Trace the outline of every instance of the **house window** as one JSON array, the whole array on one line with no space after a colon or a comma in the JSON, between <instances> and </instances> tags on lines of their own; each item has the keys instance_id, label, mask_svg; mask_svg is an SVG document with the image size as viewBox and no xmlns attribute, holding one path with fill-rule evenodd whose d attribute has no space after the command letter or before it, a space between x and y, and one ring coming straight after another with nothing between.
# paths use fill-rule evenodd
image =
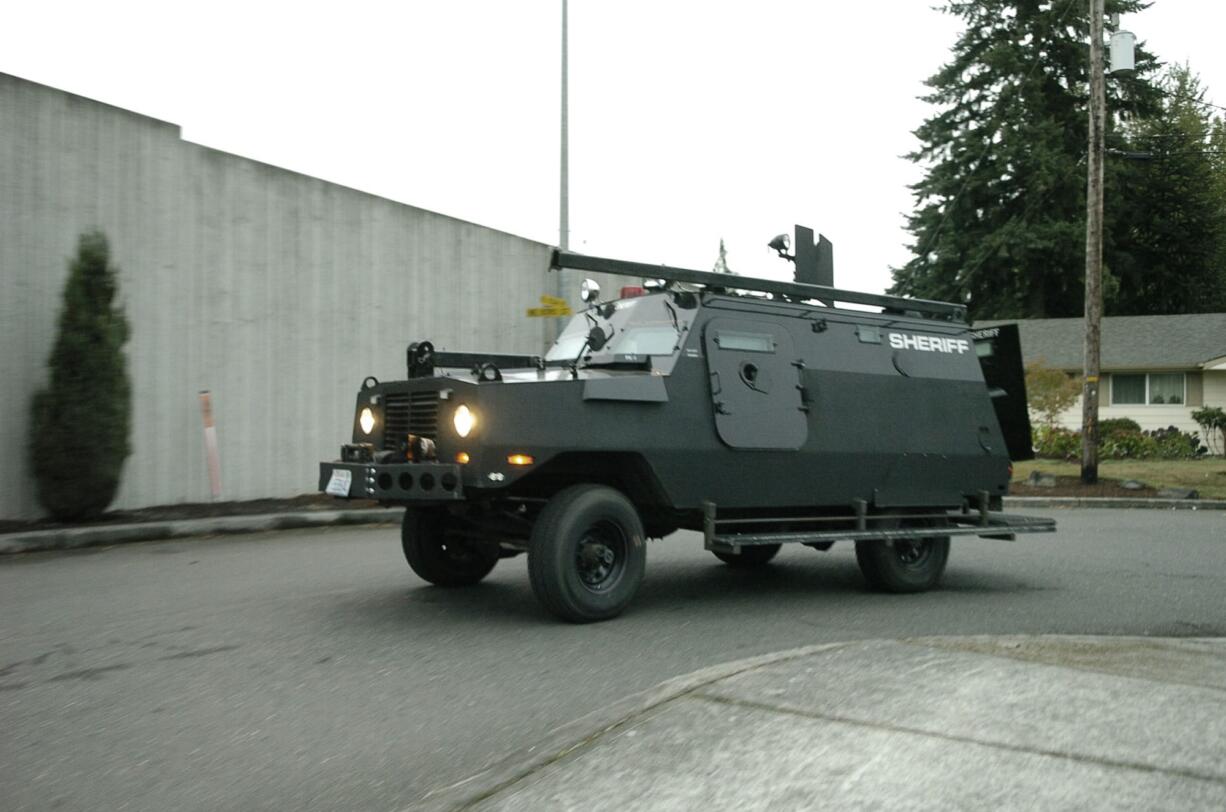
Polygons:
<instances>
[{"instance_id":1,"label":"house window","mask_svg":"<svg viewBox=\"0 0 1226 812\"><path fill-rule=\"evenodd\" d=\"M1111 378L1112 384L1112 401L1113 405L1128 404L1144 404L1146 400L1146 376L1131 374L1113 374Z\"/></svg>"},{"instance_id":2,"label":"house window","mask_svg":"<svg viewBox=\"0 0 1226 812\"><path fill-rule=\"evenodd\" d=\"M1111 376L1113 405L1145 404L1158 405L1185 404L1185 374L1181 373L1117 374Z\"/></svg>"},{"instance_id":3,"label":"house window","mask_svg":"<svg viewBox=\"0 0 1226 812\"><path fill-rule=\"evenodd\" d=\"M1149 388L1148 403L1153 404L1184 404L1184 376L1181 372L1171 374L1151 374L1147 376Z\"/></svg>"}]
</instances>

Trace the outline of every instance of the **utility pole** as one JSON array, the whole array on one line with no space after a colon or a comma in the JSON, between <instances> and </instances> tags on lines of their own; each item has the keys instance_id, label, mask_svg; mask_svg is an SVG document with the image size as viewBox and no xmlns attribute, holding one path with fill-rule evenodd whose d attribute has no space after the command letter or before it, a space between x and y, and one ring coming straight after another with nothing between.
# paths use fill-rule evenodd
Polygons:
<instances>
[{"instance_id":1,"label":"utility pole","mask_svg":"<svg viewBox=\"0 0 1226 812\"><path fill-rule=\"evenodd\" d=\"M562 0L561 78L560 162L559 248L566 251L569 247L568 180L568 45L567 41L568 21L567 0ZM557 269L553 296L564 299L564 271ZM554 338L562 329L560 323L555 320Z\"/></svg>"},{"instance_id":2,"label":"utility pole","mask_svg":"<svg viewBox=\"0 0 1226 812\"><path fill-rule=\"evenodd\" d=\"M1098 480L1098 428L1100 357L1100 329L1102 313L1102 293L1101 289L1104 197L1103 186L1105 112L1105 88L1103 39L1104 35L1104 0L1089 0L1090 9L1089 100L1089 123L1085 295L1085 319L1081 482L1094 485Z\"/></svg>"},{"instance_id":3,"label":"utility pole","mask_svg":"<svg viewBox=\"0 0 1226 812\"><path fill-rule=\"evenodd\" d=\"M561 58L561 115L560 138L560 200L559 247L564 250L569 249L568 196L568 46L567 39L568 17L567 0L562 0L562 35Z\"/></svg>"}]
</instances>

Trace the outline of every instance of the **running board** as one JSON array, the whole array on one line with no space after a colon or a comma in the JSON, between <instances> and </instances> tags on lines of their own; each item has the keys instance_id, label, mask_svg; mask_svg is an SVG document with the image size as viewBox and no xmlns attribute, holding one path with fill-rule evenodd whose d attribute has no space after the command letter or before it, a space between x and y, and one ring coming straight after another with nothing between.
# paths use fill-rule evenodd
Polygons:
<instances>
[{"instance_id":1,"label":"running board","mask_svg":"<svg viewBox=\"0 0 1226 812\"><path fill-rule=\"evenodd\" d=\"M977 536L990 539L1013 540L1021 533L1050 533L1056 530L1055 519L992 512L986 508L987 500L984 494L981 503L984 507L974 512L868 514L866 502L859 500L853 504L855 515L732 519L717 519L717 506L711 502L704 502L704 545L706 549L737 554L742 546L752 546L791 543L818 543L851 540L919 539L937 536ZM777 524L793 524L839 525L828 529L808 529L801 531L767 532L757 529L746 532L736 532L735 526ZM910 521L928 521L942 519L946 524L938 527L911 526L873 527L887 522L905 525Z\"/></svg>"}]
</instances>

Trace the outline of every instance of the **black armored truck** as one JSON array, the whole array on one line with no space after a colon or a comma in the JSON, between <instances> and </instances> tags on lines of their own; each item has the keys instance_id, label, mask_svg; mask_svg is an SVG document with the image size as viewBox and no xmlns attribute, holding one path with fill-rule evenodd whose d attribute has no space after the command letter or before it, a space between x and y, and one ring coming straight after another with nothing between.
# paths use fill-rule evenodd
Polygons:
<instances>
[{"instance_id":1,"label":"black armored truck","mask_svg":"<svg viewBox=\"0 0 1226 812\"><path fill-rule=\"evenodd\" d=\"M401 535L404 554L416 575L438 586L474 585L502 559L526 552L532 590L550 613L574 622L602 621L622 612L645 576L646 541L683 529L701 532L705 547L730 567L765 565L786 542L825 551L836 541L853 541L859 565L870 587L889 592L919 592L935 586L945 569L952 535L1012 539L1016 534L1054 531L1054 520L1000 513L1014 460L1031 458L1030 431L1017 335L1006 327L973 333L962 305L834 289L828 242L797 226L795 247L781 234L770 245L796 266L794 283L553 252L553 267L631 277L638 283L605 300L591 279L583 283L584 305L543 356L439 351L427 339L408 345L405 381L363 380L355 406L352 436L337 460L320 463L319 488L331 495L406 506Z\"/></svg>"}]
</instances>

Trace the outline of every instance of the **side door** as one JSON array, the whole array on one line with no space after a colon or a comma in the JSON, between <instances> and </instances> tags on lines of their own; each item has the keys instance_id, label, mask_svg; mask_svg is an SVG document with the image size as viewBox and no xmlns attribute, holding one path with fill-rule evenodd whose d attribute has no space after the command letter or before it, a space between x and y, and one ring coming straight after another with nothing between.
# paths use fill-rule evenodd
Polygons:
<instances>
[{"instance_id":1,"label":"side door","mask_svg":"<svg viewBox=\"0 0 1226 812\"><path fill-rule=\"evenodd\" d=\"M1012 461L1032 460L1033 454L1024 369L1017 324L1007 324L973 331L975 348L994 409Z\"/></svg>"},{"instance_id":2,"label":"side door","mask_svg":"<svg viewBox=\"0 0 1226 812\"><path fill-rule=\"evenodd\" d=\"M717 433L726 445L739 449L799 449L807 439L808 423L801 382L803 366L796 353L794 339L783 324L762 320L718 317L709 321L704 328L704 342L709 374L711 395Z\"/></svg>"}]
</instances>

